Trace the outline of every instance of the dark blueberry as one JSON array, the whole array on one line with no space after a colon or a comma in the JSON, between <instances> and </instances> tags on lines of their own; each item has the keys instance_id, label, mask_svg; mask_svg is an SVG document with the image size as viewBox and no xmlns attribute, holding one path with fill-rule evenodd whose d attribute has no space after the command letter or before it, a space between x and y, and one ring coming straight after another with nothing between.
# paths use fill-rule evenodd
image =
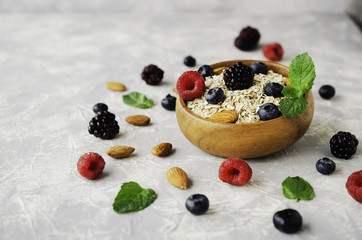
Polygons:
<instances>
[{"instance_id":1,"label":"dark blueberry","mask_svg":"<svg viewBox=\"0 0 362 240\"><path fill-rule=\"evenodd\" d=\"M175 110L176 101L176 97L172 96L169 93L163 100L162 98L161 104L164 108L171 111Z\"/></svg>"},{"instance_id":2,"label":"dark blueberry","mask_svg":"<svg viewBox=\"0 0 362 240\"><path fill-rule=\"evenodd\" d=\"M201 194L193 194L195 195L191 195L186 201L186 203L185 205L188 211L195 215L201 215L205 213L208 210L209 206L209 201L207 197L205 195Z\"/></svg>"},{"instance_id":3,"label":"dark blueberry","mask_svg":"<svg viewBox=\"0 0 362 240\"><path fill-rule=\"evenodd\" d=\"M261 106L260 107L258 113L259 116L261 121L265 121L273 119L279 117L281 114L278 108L275 104L271 103L267 103Z\"/></svg>"},{"instance_id":4,"label":"dark blueberry","mask_svg":"<svg viewBox=\"0 0 362 240\"><path fill-rule=\"evenodd\" d=\"M320 87L319 92L320 96L325 99L331 99L335 94L335 90L333 86L329 85L324 85Z\"/></svg>"},{"instance_id":5,"label":"dark blueberry","mask_svg":"<svg viewBox=\"0 0 362 240\"><path fill-rule=\"evenodd\" d=\"M261 62L254 62L251 66L252 71L256 74L260 74L258 73L265 74L265 76L268 72L268 67L265 63Z\"/></svg>"},{"instance_id":6,"label":"dark blueberry","mask_svg":"<svg viewBox=\"0 0 362 240\"><path fill-rule=\"evenodd\" d=\"M193 67L197 64L196 63L195 57L194 59L192 56L188 56L184 58L184 63L186 66Z\"/></svg>"},{"instance_id":7,"label":"dark blueberry","mask_svg":"<svg viewBox=\"0 0 362 240\"><path fill-rule=\"evenodd\" d=\"M214 69L210 67L212 66L206 65L202 65L198 70L198 71L205 79L208 76L212 76L214 74L213 70Z\"/></svg>"},{"instance_id":8,"label":"dark blueberry","mask_svg":"<svg viewBox=\"0 0 362 240\"><path fill-rule=\"evenodd\" d=\"M211 104L217 104L222 101L223 101L224 95L224 93L222 89L218 87L214 87L214 88L208 90L205 96L206 101L210 103Z\"/></svg>"},{"instance_id":9,"label":"dark blueberry","mask_svg":"<svg viewBox=\"0 0 362 240\"><path fill-rule=\"evenodd\" d=\"M277 83L272 82L274 83L269 83L265 86L264 91L264 93L268 96L272 96L276 98L281 97L283 96L282 91L284 87L281 84Z\"/></svg>"},{"instance_id":10,"label":"dark blueberry","mask_svg":"<svg viewBox=\"0 0 362 240\"><path fill-rule=\"evenodd\" d=\"M109 110L108 109L108 106L106 104L102 103L98 103L94 105L93 108L94 113L98 114L96 113L100 112Z\"/></svg>"},{"instance_id":11,"label":"dark blueberry","mask_svg":"<svg viewBox=\"0 0 362 240\"><path fill-rule=\"evenodd\" d=\"M336 166L334 161L331 160L331 159L324 157L326 158L322 158L317 161L316 166L317 171L325 175L328 175L335 171Z\"/></svg>"},{"instance_id":12,"label":"dark blueberry","mask_svg":"<svg viewBox=\"0 0 362 240\"><path fill-rule=\"evenodd\" d=\"M298 232L302 226L303 222L302 217L299 213L299 212L293 209L284 209L286 210L279 211L274 214L273 219L274 226L280 231L285 233L289 233L289 234Z\"/></svg>"}]
</instances>

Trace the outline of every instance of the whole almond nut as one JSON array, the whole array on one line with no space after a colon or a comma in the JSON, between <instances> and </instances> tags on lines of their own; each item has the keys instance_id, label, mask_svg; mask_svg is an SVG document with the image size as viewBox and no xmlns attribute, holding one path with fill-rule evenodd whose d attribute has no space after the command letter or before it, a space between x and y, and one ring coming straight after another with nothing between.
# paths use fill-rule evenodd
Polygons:
<instances>
[{"instance_id":1,"label":"whole almond nut","mask_svg":"<svg viewBox=\"0 0 362 240\"><path fill-rule=\"evenodd\" d=\"M152 154L156 156L163 157L169 155L172 149L172 144L168 143L163 143L156 145L151 151Z\"/></svg>"},{"instance_id":2,"label":"whole almond nut","mask_svg":"<svg viewBox=\"0 0 362 240\"><path fill-rule=\"evenodd\" d=\"M124 91L126 90L126 86L124 84L117 82L108 82L105 84L108 89L115 91Z\"/></svg>"},{"instance_id":3,"label":"whole almond nut","mask_svg":"<svg viewBox=\"0 0 362 240\"><path fill-rule=\"evenodd\" d=\"M118 159L127 157L133 153L135 149L135 148L127 146L113 146L106 150L106 154L113 158L114 158Z\"/></svg>"},{"instance_id":4,"label":"whole almond nut","mask_svg":"<svg viewBox=\"0 0 362 240\"><path fill-rule=\"evenodd\" d=\"M150 122L150 118L148 116L142 115L131 115L133 116L129 116L125 118L125 121L133 125L140 126L145 126L149 124Z\"/></svg>"},{"instance_id":5,"label":"whole almond nut","mask_svg":"<svg viewBox=\"0 0 362 240\"><path fill-rule=\"evenodd\" d=\"M223 110L225 111L218 112L214 114L210 117L210 120L217 122L224 123L234 123L238 118L238 113L234 111L229 111Z\"/></svg>"},{"instance_id":6,"label":"whole almond nut","mask_svg":"<svg viewBox=\"0 0 362 240\"><path fill-rule=\"evenodd\" d=\"M178 167L173 167L169 169L168 169L166 173L166 177L169 183L170 183L176 187L183 189L186 189L187 187L187 175L184 170Z\"/></svg>"}]
</instances>

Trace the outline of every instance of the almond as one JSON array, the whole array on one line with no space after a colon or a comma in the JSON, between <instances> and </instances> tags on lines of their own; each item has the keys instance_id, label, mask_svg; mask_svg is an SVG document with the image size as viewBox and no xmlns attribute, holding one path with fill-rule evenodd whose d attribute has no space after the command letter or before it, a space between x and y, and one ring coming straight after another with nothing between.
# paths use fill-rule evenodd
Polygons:
<instances>
[{"instance_id":1,"label":"almond","mask_svg":"<svg viewBox=\"0 0 362 240\"><path fill-rule=\"evenodd\" d=\"M134 152L135 148L127 146L113 146L106 150L106 154L113 158L117 158L116 159L128 157L130 155Z\"/></svg>"},{"instance_id":2,"label":"almond","mask_svg":"<svg viewBox=\"0 0 362 240\"><path fill-rule=\"evenodd\" d=\"M178 93L177 88L175 87L173 87L173 92Z\"/></svg>"},{"instance_id":3,"label":"almond","mask_svg":"<svg viewBox=\"0 0 362 240\"><path fill-rule=\"evenodd\" d=\"M214 114L210 117L210 120L217 122L224 123L234 123L238 118L238 113L234 111L229 111L223 110L225 111L218 112Z\"/></svg>"},{"instance_id":4,"label":"almond","mask_svg":"<svg viewBox=\"0 0 362 240\"><path fill-rule=\"evenodd\" d=\"M166 177L168 181L168 182L177 187L182 189L186 189L187 187L187 175L185 172L185 171L178 167L173 167L169 169L168 169L166 173Z\"/></svg>"},{"instance_id":5,"label":"almond","mask_svg":"<svg viewBox=\"0 0 362 240\"><path fill-rule=\"evenodd\" d=\"M117 82L108 82L105 84L108 89L115 91L124 91L126 90L126 86L124 84Z\"/></svg>"},{"instance_id":6,"label":"almond","mask_svg":"<svg viewBox=\"0 0 362 240\"><path fill-rule=\"evenodd\" d=\"M153 155L161 157L167 156L171 152L172 148L172 144L168 143L163 143L159 144L154 147L153 148L151 152Z\"/></svg>"},{"instance_id":7,"label":"almond","mask_svg":"<svg viewBox=\"0 0 362 240\"><path fill-rule=\"evenodd\" d=\"M148 116L142 115L131 115L133 116L129 116L125 118L125 121L133 125L140 126L145 126L149 124L150 122L150 118Z\"/></svg>"}]
</instances>

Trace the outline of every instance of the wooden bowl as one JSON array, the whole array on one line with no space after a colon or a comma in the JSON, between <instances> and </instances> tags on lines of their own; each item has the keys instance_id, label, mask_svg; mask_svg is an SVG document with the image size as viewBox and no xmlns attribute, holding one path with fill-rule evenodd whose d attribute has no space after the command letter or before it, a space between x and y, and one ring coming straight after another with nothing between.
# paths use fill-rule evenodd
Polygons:
<instances>
[{"instance_id":1,"label":"wooden bowl","mask_svg":"<svg viewBox=\"0 0 362 240\"><path fill-rule=\"evenodd\" d=\"M182 132L191 143L203 150L214 155L222 157L257 158L275 153L284 149L296 142L303 136L308 129L312 120L314 111L314 102L312 92L308 91L305 95L308 104L305 112L295 117L286 117L282 116L268 121L262 121L255 123L238 124L234 123L216 123L200 117L190 111L187 107L184 100L179 97L176 102L176 111L178 124ZM210 65L214 70L215 74L221 73L224 68L235 64L240 61L249 66L255 62L264 62L270 69L287 77L287 86L289 82L288 74L289 68L278 63L266 61L252 60L235 60L221 62Z\"/></svg>"}]
</instances>

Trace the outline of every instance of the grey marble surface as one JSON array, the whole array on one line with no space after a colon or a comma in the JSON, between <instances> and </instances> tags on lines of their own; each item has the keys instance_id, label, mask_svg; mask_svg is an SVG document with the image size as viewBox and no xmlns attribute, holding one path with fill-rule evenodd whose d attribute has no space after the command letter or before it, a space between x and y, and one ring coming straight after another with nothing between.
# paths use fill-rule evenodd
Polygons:
<instances>
[{"instance_id":1,"label":"grey marble surface","mask_svg":"<svg viewBox=\"0 0 362 240\"><path fill-rule=\"evenodd\" d=\"M362 169L361 146L353 158L347 161L333 158L329 150L329 138L340 130L349 131L362 139L361 117L362 36L354 24L344 14L315 14L272 16L229 14L186 14L169 16L78 14L4 14L0 15L0 126L1 175L0 194L0 238L7 239L272 239L360 239L362 231L362 205L349 196L344 185L350 173ZM315 114L310 129L297 143L279 153L259 159L247 160L253 170L253 177L247 185L240 187L228 185L218 180L218 168L224 159L203 152L187 141L178 128L175 113L163 109L160 102L172 89L181 73L190 69L182 64L183 58L191 53L197 60L198 65L233 59L265 59L260 47L271 42L278 42L284 46L285 54L281 63L287 65L297 54L308 51L315 63L317 76L313 90L315 101ZM141 212L119 215L112 210L112 203L122 184L129 181L137 181L142 187L154 189L159 196L151 206ZM96 102L105 102L120 122L120 135L113 140L103 141L88 134L86 125L93 116L92 107ZM282 194L281 182L288 176L301 176L313 185L316 195L314 200L297 202L285 198ZM274 212L288 207L296 209L303 215L304 225L299 233L291 236L278 232L271 223ZM106 166L102 178L89 182L78 174L76 164L80 155L88 151L98 152L105 158ZM249 25L257 27L262 35L259 48L254 51L243 52L233 47L233 41L241 28ZM184 208L185 199L193 193L202 193L208 196L211 208L206 215L195 217ZM174 165L185 169L193 185L185 190L176 189L166 181L165 171ZM163 83L158 86L148 86L139 78L143 67L152 62L166 71ZM122 95L133 91L141 91L156 102L151 109L141 110L123 104ZM132 156L123 160L112 159L103 152L112 145L128 145L137 148ZM330 157L336 162L337 170L330 176L322 175L315 170L315 162L322 157ZM150 153L151 148L161 142L171 142L176 150L170 157L160 159ZM147 127L136 127L126 123L123 118L134 114L144 114L151 117L152 124ZM321 99L318 94L319 86L331 83L336 89L336 96L329 101ZM121 81L129 88L125 93L111 92L103 86L106 81Z\"/></svg>"}]
</instances>

